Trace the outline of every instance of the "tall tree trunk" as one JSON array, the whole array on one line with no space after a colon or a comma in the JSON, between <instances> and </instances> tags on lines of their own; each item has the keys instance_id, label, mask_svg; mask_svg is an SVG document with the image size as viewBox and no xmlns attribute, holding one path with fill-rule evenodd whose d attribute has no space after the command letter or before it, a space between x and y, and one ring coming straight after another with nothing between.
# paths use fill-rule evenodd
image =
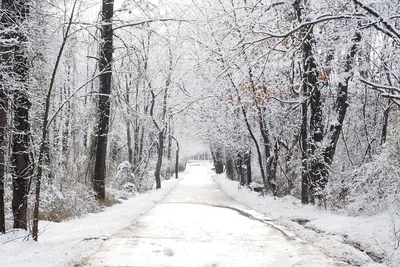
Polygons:
<instances>
[{"instance_id":1,"label":"tall tree trunk","mask_svg":"<svg viewBox=\"0 0 400 267\"><path fill-rule=\"evenodd\" d=\"M270 186L272 190L273 196L276 196L278 188L278 185L276 181L276 174L278 161L279 147L278 142L276 142L274 146L274 154L272 155L267 159L266 168L268 174L269 182Z\"/></svg>"},{"instance_id":2,"label":"tall tree trunk","mask_svg":"<svg viewBox=\"0 0 400 267\"><path fill-rule=\"evenodd\" d=\"M302 158L302 189L301 196L303 204L307 204L311 201L313 204L314 200L315 181L321 179L319 169L324 167L323 158L317 155L319 152L318 148L321 144L323 137L322 106L320 89L318 85L318 75L317 68L314 57L313 46L314 41L313 32L313 26L309 26L304 28L301 33L303 39L302 48L302 97L303 97L301 105L302 114L300 134L300 143ZM309 20L304 12L304 8L308 7L308 0L295 0L294 7L299 23L303 23L303 20ZM310 115L310 136L308 133L308 97L310 97L311 114Z\"/></svg>"},{"instance_id":3,"label":"tall tree trunk","mask_svg":"<svg viewBox=\"0 0 400 267\"><path fill-rule=\"evenodd\" d=\"M245 173L245 169L243 168L244 162L244 156L242 153L238 153L236 157L237 157L235 161L234 162L236 167L237 177L240 184L240 185L244 186L246 183Z\"/></svg>"},{"instance_id":4,"label":"tall tree trunk","mask_svg":"<svg viewBox=\"0 0 400 267\"><path fill-rule=\"evenodd\" d=\"M302 162L301 185L301 201L304 205L309 203L309 186L310 178L309 180L308 155L308 133L307 129L308 113L308 105L307 98L309 85L306 82L307 75L305 72L307 65L307 50L311 48L311 43L307 42L307 38L308 30L310 30L310 27L305 27L301 33L302 37L306 37L302 44L303 60L303 71L304 71L302 79L302 92L301 115L300 140L301 158ZM295 13L299 23L302 23L303 17L303 8L306 6L307 0L295 0L293 5Z\"/></svg>"},{"instance_id":5,"label":"tall tree trunk","mask_svg":"<svg viewBox=\"0 0 400 267\"><path fill-rule=\"evenodd\" d=\"M10 0L2 0L2 7L4 14L2 17L2 25L9 29L5 34L4 38L16 41L7 43L11 44L5 47L5 51L1 58L6 60L4 63L8 65L6 69L9 73L9 76L13 78L13 94L14 130L12 136L12 152L11 156L13 183L13 194L12 207L14 219L14 228L27 229L27 205L30 181L32 177L33 169L30 154L30 135L29 112L31 104L28 97L28 86L29 64L27 56L25 44L27 43L27 37L21 28L27 20L29 15L29 6L27 0L12 1Z\"/></svg>"},{"instance_id":6,"label":"tall tree trunk","mask_svg":"<svg viewBox=\"0 0 400 267\"><path fill-rule=\"evenodd\" d=\"M160 127L154 117L155 96L153 90L151 90L152 100L150 111L150 114L153 121L153 123L158 131L157 153L157 161L155 171L156 190L161 188L161 171L162 161L164 146L164 128L160 128Z\"/></svg>"},{"instance_id":7,"label":"tall tree trunk","mask_svg":"<svg viewBox=\"0 0 400 267\"><path fill-rule=\"evenodd\" d=\"M178 179L179 177L179 145L178 141L176 141L177 147L175 159L175 178Z\"/></svg>"},{"instance_id":8,"label":"tall tree trunk","mask_svg":"<svg viewBox=\"0 0 400 267\"><path fill-rule=\"evenodd\" d=\"M112 21L114 10L114 0L103 0L102 5L102 16L101 39L99 55L99 69L101 73L100 78L98 102L98 112L99 116L97 128L97 141L95 165L93 179L92 181L94 190L96 194L96 198L100 200L105 200L105 187L106 165L107 148L110 116L110 99L112 75L113 45L113 32Z\"/></svg>"},{"instance_id":9,"label":"tall tree trunk","mask_svg":"<svg viewBox=\"0 0 400 267\"><path fill-rule=\"evenodd\" d=\"M145 128L143 124L141 127L141 133L139 141L140 144L138 148L137 161L137 165L138 167L141 163L144 157L143 155L143 151L145 138Z\"/></svg>"},{"instance_id":10,"label":"tall tree trunk","mask_svg":"<svg viewBox=\"0 0 400 267\"><path fill-rule=\"evenodd\" d=\"M179 177L179 145L177 142L178 147L176 151L175 160L175 178L178 179Z\"/></svg>"},{"instance_id":11,"label":"tall tree trunk","mask_svg":"<svg viewBox=\"0 0 400 267\"><path fill-rule=\"evenodd\" d=\"M226 165L225 163L226 169L226 177L231 180L235 180L234 159L233 159L234 157L231 152L232 151L230 151L226 153Z\"/></svg>"},{"instance_id":12,"label":"tall tree trunk","mask_svg":"<svg viewBox=\"0 0 400 267\"><path fill-rule=\"evenodd\" d=\"M134 166L133 157L132 141L131 130L131 124L129 120L129 118L126 122L126 128L127 140L128 156L128 160L131 165Z\"/></svg>"},{"instance_id":13,"label":"tall tree trunk","mask_svg":"<svg viewBox=\"0 0 400 267\"><path fill-rule=\"evenodd\" d=\"M161 171L163 154L164 146L164 130L161 130L158 134L158 155L156 168L155 172L156 188L156 189L160 189L161 187Z\"/></svg>"},{"instance_id":14,"label":"tall tree trunk","mask_svg":"<svg viewBox=\"0 0 400 267\"><path fill-rule=\"evenodd\" d=\"M382 145L385 143L386 143L387 134L387 130L389 121L389 118L390 112L394 103L393 102L391 99L388 99L386 108L384 110L383 124L382 127L380 144ZM385 71L386 78L389 86L393 86L392 82L391 73L387 64L385 63L384 62L383 67ZM384 40L385 44L390 44L390 43L387 36L385 36Z\"/></svg>"},{"instance_id":15,"label":"tall tree trunk","mask_svg":"<svg viewBox=\"0 0 400 267\"><path fill-rule=\"evenodd\" d=\"M304 205L309 203L309 186L308 153L308 144L307 121L307 101L304 99L301 105L302 116L302 120L300 132L300 145L301 149L302 169L301 192L301 201ZM305 93L303 90L303 94Z\"/></svg>"},{"instance_id":16,"label":"tall tree trunk","mask_svg":"<svg viewBox=\"0 0 400 267\"><path fill-rule=\"evenodd\" d=\"M382 146L385 142L386 144L387 132L388 125L389 119L389 115L391 108L392 104L390 100L388 100L388 106L385 108L384 113L382 129L381 135L381 139L380 143Z\"/></svg>"},{"instance_id":17,"label":"tall tree trunk","mask_svg":"<svg viewBox=\"0 0 400 267\"><path fill-rule=\"evenodd\" d=\"M3 86L3 80L0 75L0 233L5 233L6 229L5 222L5 206L4 202L5 188L6 164L5 154L6 144L6 138L7 120L8 102L6 90ZM0 59L1 61L1 56Z\"/></svg>"},{"instance_id":18,"label":"tall tree trunk","mask_svg":"<svg viewBox=\"0 0 400 267\"><path fill-rule=\"evenodd\" d=\"M33 168L30 156L30 134L29 113L29 109L31 105L26 92L26 88L21 85L19 91L14 92L14 119L15 129L12 136L12 145L13 187L13 194L12 207L14 218L14 228L19 228L27 230L27 206L30 180L31 180L33 172Z\"/></svg>"},{"instance_id":19,"label":"tall tree trunk","mask_svg":"<svg viewBox=\"0 0 400 267\"><path fill-rule=\"evenodd\" d=\"M168 145L167 154L167 158L170 162L172 155L172 134L171 119L170 119L168 123Z\"/></svg>"},{"instance_id":20,"label":"tall tree trunk","mask_svg":"<svg viewBox=\"0 0 400 267\"><path fill-rule=\"evenodd\" d=\"M261 135L263 139L264 144L264 148L265 158L267 159L269 158L271 154L270 151L270 147L269 132L266 125L263 114L264 111L265 110L258 107L258 114L259 118L258 118L260 129Z\"/></svg>"},{"instance_id":21,"label":"tall tree trunk","mask_svg":"<svg viewBox=\"0 0 400 267\"><path fill-rule=\"evenodd\" d=\"M3 72L12 72L11 58L13 54L12 47L6 45L6 41L2 41L0 44L0 68L3 70L0 73L0 233L5 233L6 229L5 222L5 205L4 201L5 193L6 161L5 153L6 145L7 115L8 109L8 94L10 90L7 87L7 81ZM0 14L0 39L4 40L12 38L5 30L11 26L10 15L14 12L11 8L11 1L3 1L3 6L2 7L5 12L2 14Z\"/></svg>"},{"instance_id":22,"label":"tall tree trunk","mask_svg":"<svg viewBox=\"0 0 400 267\"><path fill-rule=\"evenodd\" d=\"M321 93L318 81L318 77L317 66L315 62L313 47L314 40L313 33L313 28L309 28L303 43L303 86L304 90L303 93L304 97L310 96L310 136L302 136L309 140L308 144L304 143L308 152L306 155L307 159L303 159L307 165L306 179L308 179L308 192L311 203L314 203L315 186L321 178L322 172L325 168L323 157L320 154L320 148L322 144L323 136L323 123L322 112ZM302 127L306 127L308 126L303 124L307 122L307 110L305 114L303 114L303 122ZM308 109L305 105L303 108ZM304 100L305 101L304 105L308 103Z\"/></svg>"},{"instance_id":23,"label":"tall tree trunk","mask_svg":"<svg viewBox=\"0 0 400 267\"><path fill-rule=\"evenodd\" d=\"M175 178L178 179L179 177L179 153L180 149L178 140L173 136L170 137L176 142L177 149L176 147L175 163Z\"/></svg>"},{"instance_id":24,"label":"tall tree trunk","mask_svg":"<svg viewBox=\"0 0 400 267\"><path fill-rule=\"evenodd\" d=\"M3 41L0 44L0 68L3 70L0 74L0 232L4 234L6 230L5 221L5 209L4 196L5 192L6 160L5 154L6 136L7 123L8 101L8 94L10 90L7 86L9 86L3 72L12 73L12 66L13 46L7 45L7 42ZM13 23L10 19L16 11L15 6L11 6L13 1L2 1L2 11L5 11L0 16L0 39L4 40L11 39L16 34L15 32L7 33L6 29L10 28L13 24Z\"/></svg>"},{"instance_id":25,"label":"tall tree trunk","mask_svg":"<svg viewBox=\"0 0 400 267\"><path fill-rule=\"evenodd\" d=\"M224 171L223 155L222 150L219 146L216 147L212 146L212 153L215 170L216 174L222 174Z\"/></svg>"},{"instance_id":26,"label":"tall tree trunk","mask_svg":"<svg viewBox=\"0 0 400 267\"><path fill-rule=\"evenodd\" d=\"M134 168L135 169L137 168L140 161L140 155L139 150L141 143L139 142L141 142L139 138L140 130L139 121L138 123L138 118L135 118L135 121L133 125L133 129L134 131L133 136L134 140L132 156L132 161L133 159L132 165Z\"/></svg>"},{"instance_id":27,"label":"tall tree trunk","mask_svg":"<svg viewBox=\"0 0 400 267\"><path fill-rule=\"evenodd\" d=\"M130 87L132 83L131 80L132 80L132 76L130 73L129 75L125 75L125 85L126 89L125 93L125 97L127 117L125 121L126 121L126 131L127 139L128 159L129 163L134 167L135 166L133 158L134 157L133 153L132 142L131 128L132 124L131 122L130 101ZM133 141L136 142L136 140Z\"/></svg>"},{"instance_id":28,"label":"tall tree trunk","mask_svg":"<svg viewBox=\"0 0 400 267\"><path fill-rule=\"evenodd\" d=\"M244 158L244 163L246 166L246 182L248 185L252 183L252 178L251 161L251 151L250 149L245 153Z\"/></svg>"},{"instance_id":29,"label":"tall tree trunk","mask_svg":"<svg viewBox=\"0 0 400 267\"><path fill-rule=\"evenodd\" d=\"M250 135L252 140L254 143L255 144L257 153L260 170L264 186L265 190L268 190L268 184L263 165L262 153L257 139L254 134L250 124L248 120L247 113L244 108L243 105L241 108L244 118L247 129ZM239 101L240 103L240 98Z\"/></svg>"},{"instance_id":30,"label":"tall tree trunk","mask_svg":"<svg viewBox=\"0 0 400 267\"><path fill-rule=\"evenodd\" d=\"M151 91L152 97L152 104L150 112L154 124L159 132L158 135L158 157L155 174L156 185L156 189L161 188L161 173L162 161L164 153L164 140L167 127L167 120L166 122L167 114L167 109L168 93L172 80L173 61L172 52L171 46L169 46L169 70L166 80L163 99L162 112L162 118L161 127L159 126L154 117L154 112L155 96L153 90Z\"/></svg>"}]
</instances>

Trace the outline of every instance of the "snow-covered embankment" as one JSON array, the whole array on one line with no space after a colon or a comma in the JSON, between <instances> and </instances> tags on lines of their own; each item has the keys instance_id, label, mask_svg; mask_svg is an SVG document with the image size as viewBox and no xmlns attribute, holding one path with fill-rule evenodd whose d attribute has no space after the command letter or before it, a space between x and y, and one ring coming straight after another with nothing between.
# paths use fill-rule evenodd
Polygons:
<instances>
[{"instance_id":1,"label":"snow-covered embankment","mask_svg":"<svg viewBox=\"0 0 400 267\"><path fill-rule=\"evenodd\" d=\"M102 213L89 214L77 219L60 223L46 222L40 222L40 231L39 242L29 241L25 241L30 235L24 231L10 231L5 235L0 235L0 267L23 267L27 266L32 267L52 267L73 266L78 264L80 260L97 251L105 240L122 229L129 226L133 221L151 209L169 193L174 188L178 181L176 180L162 181L162 189L152 191L138 195L106 209Z\"/></svg>"}]
</instances>

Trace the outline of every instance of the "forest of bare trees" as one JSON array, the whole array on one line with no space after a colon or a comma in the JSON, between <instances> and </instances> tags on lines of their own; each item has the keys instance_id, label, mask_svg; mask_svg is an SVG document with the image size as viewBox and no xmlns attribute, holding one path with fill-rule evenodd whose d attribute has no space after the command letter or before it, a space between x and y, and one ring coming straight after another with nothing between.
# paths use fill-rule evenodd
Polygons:
<instances>
[{"instance_id":1,"label":"forest of bare trees","mask_svg":"<svg viewBox=\"0 0 400 267\"><path fill-rule=\"evenodd\" d=\"M161 186L161 180L170 172L177 175L189 157L198 152L211 152L216 172L250 187L261 186L264 192L278 197L290 195L300 199L303 204L314 204L329 209L340 209L352 214L373 214L398 202L400 166L399 150L400 72L400 6L396 0L373 1L369 0L292 0L288 1L260 0L177 1L123 0L0 0L0 233L12 228L32 229L33 237L38 240L38 220L60 221L97 211L123 194L141 193ZM128 167L128 178L116 174Z\"/></svg>"}]
</instances>

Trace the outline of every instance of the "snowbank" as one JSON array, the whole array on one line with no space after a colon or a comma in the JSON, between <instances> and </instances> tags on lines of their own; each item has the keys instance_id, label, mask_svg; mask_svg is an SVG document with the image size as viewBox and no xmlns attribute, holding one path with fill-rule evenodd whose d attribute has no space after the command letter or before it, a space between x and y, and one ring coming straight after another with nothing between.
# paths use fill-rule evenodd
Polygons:
<instances>
[{"instance_id":1,"label":"snowbank","mask_svg":"<svg viewBox=\"0 0 400 267\"><path fill-rule=\"evenodd\" d=\"M115 233L128 226L137 218L151 209L169 193L177 183L177 180L162 181L162 189L138 195L121 203L105 209L105 211L97 214L89 214L81 218L61 223L45 222L40 222L40 234L38 243L31 240L25 241L30 236L24 231L11 231L4 235L0 235L0 265L3 267L23 267L27 266L31 267L56 266L54 267L73 266L78 263L81 259L88 256L98 250L102 243Z\"/></svg>"},{"instance_id":2,"label":"snowbank","mask_svg":"<svg viewBox=\"0 0 400 267\"><path fill-rule=\"evenodd\" d=\"M302 205L300 200L290 196L282 198L275 199L271 196L259 196L259 193L253 192L243 187L239 189L237 181L228 180L223 173L222 175L213 175L213 179L218 183L223 191L230 196L250 208L262 213L270 218L276 223L283 226L294 233L302 239L322 249L328 255L344 261L356 266L400 266L400 253L396 246L399 241L394 235L395 228L400 226L400 220L387 212L378 216L360 217L352 217L336 214L311 205Z\"/></svg>"}]
</instances>

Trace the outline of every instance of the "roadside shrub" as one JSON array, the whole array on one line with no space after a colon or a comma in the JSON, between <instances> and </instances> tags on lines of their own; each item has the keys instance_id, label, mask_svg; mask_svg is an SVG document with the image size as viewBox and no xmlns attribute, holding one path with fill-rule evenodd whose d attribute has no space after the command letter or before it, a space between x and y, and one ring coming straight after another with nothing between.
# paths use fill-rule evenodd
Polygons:
<instances>
[{"instance_id":1,"label":"roadside shrub","mask_svg":"<svg viewBox=\"0 0 400 267\"><path fill-rule=\"evenodd\" d=\"M101 208L95 197L93 190L85 185L80 183L76 183L71 185L65 186L62 190L54 185L50 184L45 184L41 196L40 219L43 220L58 222L78 217L88 213L99 212Z\"/></svg>"}]
</instances>

